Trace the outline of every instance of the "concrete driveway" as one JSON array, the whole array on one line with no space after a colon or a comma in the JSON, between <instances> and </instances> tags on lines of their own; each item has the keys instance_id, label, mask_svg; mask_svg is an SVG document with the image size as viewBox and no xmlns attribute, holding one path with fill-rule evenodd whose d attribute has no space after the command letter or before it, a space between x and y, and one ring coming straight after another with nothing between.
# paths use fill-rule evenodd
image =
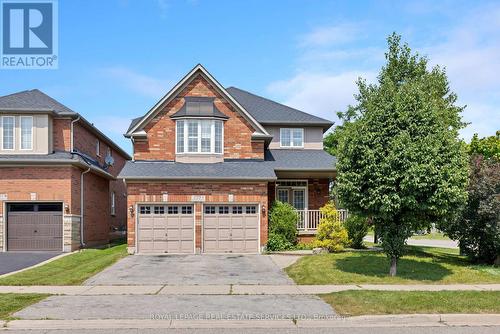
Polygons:
<instances>
[{"instance_id":1,"label":"concrete driveway","mask_svg":"<svg viewBox=\"0 0 500 334\"><path fill-rule=\"evenodd\" d=\"M0 275L20 270L37 264L45 261L61 254L60 252L0 252Z\"/></svg>"},{"instance_id":2,"label":"concrete driveway","mask_svg":"<svg viewBox=\"0 0 500 334\"><path fill-rule=\"evenodd\" d=\"M252 284L273 285L294 284L292 280L277 266L269 256L257 255L174 255L158 256L144 255L128 256L85 282L84 285L203 285Z\"/></svg>"}]
</instances>

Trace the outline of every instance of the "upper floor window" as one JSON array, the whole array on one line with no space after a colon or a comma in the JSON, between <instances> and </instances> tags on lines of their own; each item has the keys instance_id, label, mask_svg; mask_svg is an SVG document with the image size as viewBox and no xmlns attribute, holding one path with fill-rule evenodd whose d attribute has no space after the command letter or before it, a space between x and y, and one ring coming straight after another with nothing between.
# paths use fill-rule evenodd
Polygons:
<instances>
[{"instance_id":1,"label":"upper floor window","mask_svg":"<svg viewBox=\"0 0 500 334\"><path fill-rule=\"evenodd\" d=\"M97 139L96 144L96 155L99 156L100 156L100 143L99 139Z\"/></svg>"},{"instance_id":2,"label":"upper floor window","mask_svg":"<svg viewBox=\"0 0 500 334\"><path fill-rule=\"evenodd\" d=\"M20 117L21 139L21 149L24 150L32 150L33 146L33 117L31 116L22 116Z\"/></svg>"},{"instance_id":3,"label":"upper floor window","mask_svg":"<svg viewBox=\"0 0 500 334\"><path fill-rule=\"evenodd\" d=\"M111 215L113 215L113 217L116 213L115 192L111 192Z\"/></svg>"},{"instance_id":4,"label":"upper floor window","mask_svg":"<svg viewBox=\"0 0 500 334\"><path fill-rule=\"evenodd\" d=\"M2 148L5 150L14 150L14 138L15 120L14 116L2 116Z\"/></svg>"},{"instance_id":5,"label":"upper floor window","mask_svg":"<svg viewBox=\"0 0 500 334\"><path fill-rule=\"evenodd\" d=\"M300 148L304 146L304 129L302 128L281 128L280 131L280 146L283 147L300 147Z\"/></svg>"},{"instance_id":6,"label":"upper floor window","mask_svg":"<svg viewBox=\"0 0 500 334\"><path fill-rule=\"evenodd\" d=\"M222 121L216 120L205 120L188 119L176 121L176 153L194 153L221 154L223 150L223 125Z\"/></svg>"}]
</instances>

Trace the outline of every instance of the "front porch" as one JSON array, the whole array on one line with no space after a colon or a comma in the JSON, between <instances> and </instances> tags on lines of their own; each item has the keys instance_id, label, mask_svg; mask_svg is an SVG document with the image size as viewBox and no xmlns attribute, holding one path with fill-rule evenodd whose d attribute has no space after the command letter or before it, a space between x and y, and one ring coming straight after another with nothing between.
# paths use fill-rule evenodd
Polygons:
<instances>
[{"instance_id":1,"label":"front porch","mask_svg":"<svg viewBox=\"0 0 500 334\"><path fill-rule=\"evenodd\" d=\"M319 225L320 220L322 217L320 210L310 210L307 209L303 210L297 210L299 216L299 220L297 224L297 229L299 232L299 234L315 234ZM337 209L338 213L338 218L340 222L344 222L348 216L348 211L343 209Z\"/></svg>"},{"instance_id":2,"label":"front porch","mask_svg":"<svg viewBox=\"0 0 500 334\"><path fill-rule=\"evenodd\" d=\"M299 220L297 226L300 235L312 235L316 234L319 223L322 216L319 209L330 201L330 187L332 180L331 178L309 178L307 179L280 179L275 182L269 184L268 195L270 208L275 200L288 203L294 207L297 211L299 216ZM347 210L339 210L339 221L345 221L348 214Z\"/></svg>"}]
</instances>

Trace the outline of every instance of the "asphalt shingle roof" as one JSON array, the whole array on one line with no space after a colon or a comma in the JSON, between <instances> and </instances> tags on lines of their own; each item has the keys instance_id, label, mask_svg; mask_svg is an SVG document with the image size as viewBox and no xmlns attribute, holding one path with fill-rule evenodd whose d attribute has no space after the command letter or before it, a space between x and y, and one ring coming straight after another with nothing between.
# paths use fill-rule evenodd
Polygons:
<instances>
[{"instance_id":1,"label":"asphalt shingle roof","mask_svg":"<svg viewBox=\"0 0 500 334\"><path fill-rule=\"evenodd\" d=\"M265 162L272 165L275 170L335 170L336 158L323 150L312 150L304 149L300 150L292 149L273 149L265 151Z\"/></svg>"},{"instance_id":2,"label":"asphalt shingle roof","mask_svg":"<svg viewBox=\"0 0 500 334\"><path fill-rule=\"evenodd\" d=\"M118 176L121 178L154 178L177 179L210 179L214 180L221 179L233 179L272 180L277 178L272 167L267 165L262 162L253 161L245 162L238 161L232 162L210 163L183 163L152 161L128 161Z\"/></svg>"},{"instance_id":3,"label":"asphalt shingle roof","mask_svg":"<svg viewBox=\"0 0 500 334\"><path fill-rule=\"evenodd\" d=\"M62 113L70 115L76 115L77 113L44 93L37 89L33 89L12 94L0 97L0 109L12 109L36 111L37 110L52 110L58 114Z\"/></svg>"},{"instance_id":4,"label":"asphalt shingle roof","mask_svg":"<svg viewBox=\"0 0 500 334\"><path fill-rule=\"evenodd\" d=\"M154 178L177 179L253 179L272 180L276 179L275 170L331 171L335 170L336 158L321 150L282 150L267 150L265 153L265 160L229 160L219 163L178 163L170 161L128 161L118 177L123 178Z\"/></svg>"},{"instance_id":5,"label":"asphalt shingle roof","mask_svg":"<svg viewBox=\"0 0 500 334\"><path fill-rule=\"evenodd\" d=\"M330 121L304 112L279 103L240 89L235 87L230 87L225 90L235 99L261 124L285 124L308 125L312 125L321 126L325 128L329 128L334 124Z\"/></svg>"}]
</instances>

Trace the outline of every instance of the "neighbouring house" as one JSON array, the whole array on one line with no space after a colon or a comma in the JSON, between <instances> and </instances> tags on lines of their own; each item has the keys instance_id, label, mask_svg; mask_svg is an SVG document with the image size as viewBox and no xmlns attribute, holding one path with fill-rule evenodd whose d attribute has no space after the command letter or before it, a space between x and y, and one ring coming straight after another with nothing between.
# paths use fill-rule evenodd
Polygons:
<instances>
[{"instance_id":1,"label":"neighbouring house","mask_svg":"<svg viewBox=\"0 0 500 334\"><path fill-rule=\"evenodd\" d=\"M130 156L83 117L40 91L35 89L0 97L0 251L72 251L79 248L107 243L116 231L125 230L126 218L126 188L122 181L116 177Z\"/></svg>"},{"instance_id":2,"label":"neighbouring house","mask_svg":"<svg viewBox=\"0 0 500 334\"><path fill-rule=\"evenodd\" d=\"M314 235L320 217L319 208L329 200L329 187L335 176L335 158L323 150L323 134L332 126L332 122L289 107L234 87L225 88L201 65L197 65L143 116L133 120L125 136L131 139L133 144L133 161L127 161L119 176L126 181L128 214L128 249L130 253L259 253L265 245L268 237L268 211L275 199L292 204L300 213L299 230L303 238Z\"/></svg>"}]
</instances>

